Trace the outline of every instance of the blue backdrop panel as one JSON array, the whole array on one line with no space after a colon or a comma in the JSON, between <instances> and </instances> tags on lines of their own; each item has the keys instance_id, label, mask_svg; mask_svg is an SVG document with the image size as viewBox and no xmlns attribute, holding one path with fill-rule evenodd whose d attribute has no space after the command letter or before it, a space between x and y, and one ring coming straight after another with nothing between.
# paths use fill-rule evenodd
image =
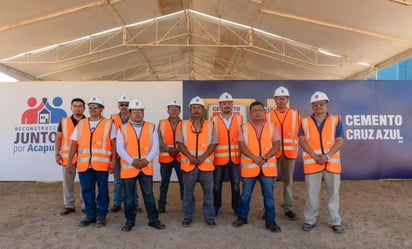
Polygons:
<instances>
[{"instance_id":1,"label":"blue backdrop panel","mask_svg":"<svg viewBox=\"0 0 412 249\"><path fill-rule=\"evenodd\" d=\"M265 103L267 99L273 98L273 93L275 88L282 85L288 88L291 94L290 101L291 107L300 111L303 118L312 113L310 102L310 96L317 90L326 92L330 99L329 113L341 115L345 133L345 141L342 151L343 179L385 179L389 178L406 179L412 179L412 158L410 154L412 142L412 100L410 96L412 92L412 82L406 81L263 81L183 81L184 118L190 117L187 107L191 98L198 95L203 98L217 98L222 92L226 91L232 94L234 98L254 98ZM303 180L303 167L301 154L296 163L295 177Z\"/></svg>"}]
</instances>

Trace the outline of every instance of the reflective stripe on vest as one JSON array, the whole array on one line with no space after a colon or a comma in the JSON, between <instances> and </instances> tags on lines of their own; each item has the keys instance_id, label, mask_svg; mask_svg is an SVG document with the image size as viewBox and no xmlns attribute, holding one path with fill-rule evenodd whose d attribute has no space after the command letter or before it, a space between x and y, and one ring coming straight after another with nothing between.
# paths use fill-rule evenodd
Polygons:
<instances>
[{"instance_id":1,"label":"reflective stripe on vest","mask_svg":"<svg viewBox=\"0 0 412 249\"><path fill-rule=\"evenodd\" d=\"M246 146L250 151L253 155L261 157L265 155L272 149L273 145L272 140L274 133L275 128L272 123L266 121L259 140L253 125L249 122L243 130L244 136L244 142ZM257 177L260 173L260 167L255 164L253 160L243 154L242 153L241 160L241 176L247 178ZM263 174L268 177L273 177L277 176L277 168L276 157L275 156L268 158L268 162L261 166Z\"/></svg>"},{"instance_id":2,"label":"reflective stripe on vest","mask_svg":"<svg viewBox=\"0 0 412 249\"><path fill-rule=\"evenodd\" d=\"M129 155L134 159L140 159L144 158L149 154L151 149L153 145L153 132L155 128L154 124L148 122L144 122L140 134L140 138L136 133L134 128L130 122L129 122L121 126L121 131L122 137L124 141L124 147ZM138 176L140 171L124 160L122 158L121 163L120 179L125 179L132 178ZM149 164L141 169L145 175L149 176L153 176L153 161L150 161Z\"/></svg>"},{"instance_id":3,"label":"reflective stripe on vest","mask_svg":"<svg viewBox=\"0 0 412 249\"><path fill-rule=\"evenodd\" d=\"M61 122L62 132L62 137L60 150L60 154L62 158L62 161L61 165L63 166L67 166L70 147L72 143L73 142L69 139L75 127L71 119L72 118L62 118ZM72 160L72 164L75 165L77 161L77 154L75 154Z\"/></svg>"},{"instance_id":4,"label":"reflective stripe on vest","mask_svg":"<svg viewBox=\"0 0 412 249\"><path fill-rule=\"evenodd\" d=\"M168 119L164 119L166 120L160 120L159 123L159 130L162 137L163 141L166 146L176 148L175 138L177 137L178 133L181 129L181 120L178 121L175 131L173 131L173 127ZM169 163L173 162L174 158L166 151L160 151L159 154L159 162L162 163ZM181 162L181 155L179 152L176 157L177 161Z\"/></svg>"},{"instance_id":5,"label":"reflective stripe on vest","mask_svg":"<svg viewBox=\"0 0 412 249\"><path fill-rule=\"evenodd\" d=\"M197 157L203 154L207 149L211 142L213 129L213 125L209 121L205 120L204 121L201 128L198 134L191 120L183 120L182 123L182 134L185 146L186 146L188 151L193 155ZM212 152L206 159L203 163L198 166L199 170L204 171L214 171L213 156ZM192 171L195 167L195 165L191 164L189 159L182 153L181 168L183 171L188 172Z\"/></svg>"},{"instance_id":6,"label":"reflective stripe on vest","mask_svg":"<svg viewBox=\"0 0 412 249\"><path fill-rule=\"evenodd\" d=\"M89 122L89 117L78 122L77 129L78 153L77 168L78 172L84 172L88 170L89 163L93 169L97 171L108 171L110 166L112 153L111 148L110 136L112 121L103 117L96 127L95 131L91 134Z\"/></svg>"},{"instance_id":7,"label":"reflective stripe on vest","mask_svg":"<svg viewBox=\"0 0 412 249\"><path fill-rule=\"evenodd\" d=\"M213 124L217 127L218 137L218 143L214 151L214 164L217 166L221 166L225 165L229 163L229 158L235 164L240 164L240 150L238 142L239 132L241 128L242 122L242 117L237 114L233 114L232 119L229 131L227 128L221 116L217 115L213 117Z\"/></svg>"},{"instance_id":8,"label":"reflective stripe on vest","mask_svg":"<svg viewBox=\"0 0 412 249\"><path fill-rule=\"evenodd\" d=\"M280 120L279 115L280 117L280 112L275 109L271 111L271 112L267 114L268 121L274 123L279 132L281 136L281 146L279 151L277 152L276 157L278 158L282 157L282 152L286 158L292 159L296 159L298 156L299 144L298 140L299 118L299 114L297 110L288 109L285 115L284 120Z\"/></svg>"},{"instance_id":9,"label":"reflective stripe on vest","mask_svg":"<svg viewBox=\"0 0 412 249\"><path fill-rule=\"evenodd\" d=\"M327 154L335 143L336 131L337 126L340 119L339 116L335 116L329 115L326 120L324 124L323 128L320 134L316 123L311 116L303 119L302 120L302 127L304 131L305 135L305 140L312 150L317 154ZM336 152L327 163L323 165L317 164L313 158L307 153L303 151L304 170L304 174L308 174L317 173L326 170L332 173L341 173L340 151Z\"/></svg>"}]
</instances>

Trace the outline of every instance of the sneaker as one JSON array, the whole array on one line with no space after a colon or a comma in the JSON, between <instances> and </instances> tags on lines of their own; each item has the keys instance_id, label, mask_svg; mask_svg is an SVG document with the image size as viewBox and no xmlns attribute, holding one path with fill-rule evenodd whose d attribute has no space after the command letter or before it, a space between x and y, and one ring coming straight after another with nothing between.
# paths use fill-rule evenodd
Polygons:
<instances>
[{"instance_id":1,"label":"sneaker","mask_svg":"<svg viewBox=\"0 0 412 249\"><path fill-rule=\"evenodd\" d=\"M80 221L79 226L80 227L85 227L90 225L91 224L96 222L96 219L90 219L86 217L84 219Z\"/></svg>"},{"instance_id":2,"label":"sneaker","mask_svg":"<svg viewBox=\"0 0 412 249\"><path fill-rule=\"evenodd\" d=\"M165 213L166 211L165 207L159 207L158 209L158 213Z\"/></svg>"},{"instance_id":3,"label":"sneaker","mask_svg":"<svg viewBox=\"0 0 412 249\"><path fill-rule=\"evenodd\" d=\"M247 219L239 218L237 218L232 224L233 227L240 227L244 225L244 224L248 224L248 223Z\"/></svg>"},{"instance_id":4,"label":"sneaker","mask_svg":"<svg viewBox=\"0 0 412 249\"><path fill-rule=\"evenodd\" d=\"M103 227L106 225L106 219L102 217L98 217L96 221L96 225L94 225L98 228Z\"/></svg>"},{"instance_id":5,"label":"sneaker","mask_svg":"<svg viewBox=\"0 0 412 249\"><path fill-rule=\"evenodd\" d=\"M341 225L332 225L331 228L332 229L334 233L341 234L345 232L345 230L343 226Z\"/></svg>"},{"instance_id":6,"label":"sneaker","mask_svg":"<svg viewBox=\"0 0 412 249\"><path fill-rule=\"evenodd\" d=\"M114 207L110 208L110 211L114 213L116 213L120 211L121 211L122 207L121 209L121 206L112 206Z\"/></svg>"},{"instance_id":7,"label":"sneaker","mask_svg":"<svg viewBox=\"0 0 412 249\"><path fill-rule=\"evenodd\" d=\"M213 219L208 219L205 221L208 227L211 228L215 227L216 225L215 220Z\"/></svg>"},{"instance_id":8,"label":"sneaker","mask_svg":"<svg viewBox=\"0 0 412 249\"><path fill-rule=\"evenodd\" d=\"M191 219L185 218L184 219L181 225L183 227L191 227L192 225L191 226L192 220Z\"/></svg>"},{"instance_id":9,"label":"sneaker","mask_svg":"<svg viewBox=\"0 0 412 249\"><path fill-rule=\"evenodd\" d=\"M126 232L132 231L130 230L135 226L135 222L133 221L126 221L126 222L121 229L121 231Z\"/></svg>"},{"instance_id":10,"label":"sneaker","mask_svg":"<svg viewBox=\"0 0 412 249\"><path fill-rule=\"evenodd\" d=\"M302 226L303 231L307 231L308 232L312 230L316 225L317 224L314 224L304 223Z\"/></svg>"},{"instance_id":11,"label":"sneaker","mask_svg":"<svg viewBox=\"0 0 412 249\"><path fill-rule=\"evenodd\" d=\"M266 222L265 225L265 227L271 231L272 232L277 233L281 232L281 228L278 226L276 222Z\"/></svg>"},{"instance_id":12,"label":"sneaker","mask_svg":"<svg viewBox=\"0 0 412 249\"><path fill-rule=\"evenodd\" d=\"M294 212L290 210L286 212L285 211L285 216L289 218L291 220L297 220L298 218Z\"/></svg>"},{"instance_id":13,"label":"sneaker","mask_svg":"<svg viewBox=\"0 0 412 249\"><path fill-rule=\"evenodd\" d=\"M64 210L59 214L63 216L64 216L69 214L75 212L75 209L73 208L64 208Z\"/></svg>"}]
</instances>

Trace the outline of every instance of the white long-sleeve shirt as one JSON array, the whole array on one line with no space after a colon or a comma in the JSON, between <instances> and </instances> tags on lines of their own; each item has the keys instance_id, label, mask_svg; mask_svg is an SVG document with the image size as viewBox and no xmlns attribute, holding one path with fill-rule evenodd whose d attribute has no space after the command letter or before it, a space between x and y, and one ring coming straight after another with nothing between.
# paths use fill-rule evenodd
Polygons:
<instances>
[{"instance_id":1,"label":"white long-sleeve shirt","mask_svg":"<svg viewBox=\"0 0 412 249\"><path fill-rule=\"evenodd\" d=\"M116 140L116 144L117 152L121 158L130 164L132 164L133 160L133 159L128 153L125 147L124 146L124 140L120 128L117 132ZM153 143L149 153L145 158L148 162L152 161L152 160L157 156L159 147L159 139L157 129L155 128L153 132ZM141 129L141 127L133 127L138 137L140 137Z\"/></svg>"}]
</instances>

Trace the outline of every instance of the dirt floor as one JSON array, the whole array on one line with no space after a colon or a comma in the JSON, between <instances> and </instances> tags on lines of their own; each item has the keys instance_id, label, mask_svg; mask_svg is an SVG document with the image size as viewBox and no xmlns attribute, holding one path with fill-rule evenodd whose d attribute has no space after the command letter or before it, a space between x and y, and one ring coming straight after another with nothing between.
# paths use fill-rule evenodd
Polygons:
<instances>
[{"instance_id":1,"label":"dirt floor","mask_svg":"<svg viewBox=\"0 0 412 249\"><path fill-rule=\"evenodd\" d=\"M183 217L177 183L172 183L168 201L167 212L160 215L160 220L167 225L166 230L159 231L147 226L147 218L145 212L138 214L136 227L129 233L120 232L125 217L122 212L108 215L106 227L100 228L91 227L81 228L77 225L82 216L78 195L76 206L77 212L66 216L58 215L62 210L62 182L45 183L41 182L0 182L0 248L83 248L108 248L112 249L123 248L214 248L314 248L318 249L329 248L368 248L372 249L383 248L412 248L412 181L343 181L341 187L341 216L347 233L339 235L333 233L327 223L327 195L324 187L322 192L321 211L317 225L310 233L301 230L305 191L303 182L295 182L295 211L300 218L296 221L288 221L280 208L281 200L282 182L277 182L275 187L277 215L277 221L282 229L282 233L274 234L264 228L264 220L262 220L263 206L259 184L256 185L249 217L249 224L234 229L231 225L235 218L230 207L230 192L228 182L224 186L224 202L222 210L216 220L217 224L216 228L208 228L203 221L201 209L201 185L196 186L197 196L197 209L193 227L183 229L180 225ZM158 196L159 183L155 183L155 195ZM79 193L79 184L76 188Z\"/></svg>"}]
</instances>

